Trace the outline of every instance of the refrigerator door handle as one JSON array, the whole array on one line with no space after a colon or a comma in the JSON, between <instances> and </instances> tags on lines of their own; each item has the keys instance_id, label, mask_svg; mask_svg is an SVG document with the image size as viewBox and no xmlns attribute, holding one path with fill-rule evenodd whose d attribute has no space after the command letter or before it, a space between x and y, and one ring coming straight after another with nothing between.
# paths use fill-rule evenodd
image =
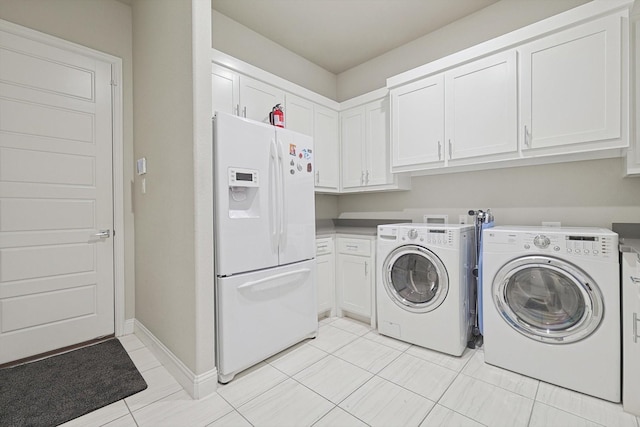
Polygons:
<instances>
[{"instance_id":1,"label":"refrigerator door handle","mask_svg":"<svg viewBox=\"0 0 640 427\"><path fill-rule=\"evenodd\" d=\"M305 279L311 272L311 270L307 268L303 268L297 270L279 274L261 279L248 282L238 286L238 291L249 291L260 292L267 291L287 286L300 285L304 283Z\"/></svg>"},{"instance_id":2,"label":"refrigerator door handle","mask_svg":"<svg viewBox=\"0 0 640 427\"><path fill-rule=\"evenodd\" d=\"M279 216L278 211L279 207L278 202L279 201L278 194L279 190L280 171L276 143L275 139L272 139L270 146L270 166L269 175L274 178L269 180L270 185L269 192L270 234L272 249L274 252L278 252L279 236L278 228L279 226Z\"/></svg>"},{"instance_id":3,"label":"refrigerator door handle","mask_svg":"<svg viewBox=\"0 0 640 427\"><path fill-rule=\"evenodd\" d=\"M282 250L286 242L286 222L287 220L286 215L285 184L285 178L284 174L285 168L285 162L283 158L283 148L282 143L280 139L278 139L278 153L280 164L279 168L281 173L280 188L279 190L281 203L280 206L280 249Z\"/></svg>"}]
</instances>

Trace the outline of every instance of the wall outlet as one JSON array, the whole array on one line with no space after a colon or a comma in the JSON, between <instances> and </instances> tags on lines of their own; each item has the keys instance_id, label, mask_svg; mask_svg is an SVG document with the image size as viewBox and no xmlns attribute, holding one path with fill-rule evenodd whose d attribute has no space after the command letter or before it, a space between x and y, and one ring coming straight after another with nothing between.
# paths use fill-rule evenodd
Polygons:
<instances>
[{"instance_id":1,"label":"wall outlet","mask_svg":"<svg viewBox=\"0 0 640 427\"><path fill-rule=\"evenodd\" d=\"M459 215L459 219L458 223L461 224L468 224L468 216L466 215Z\"/></svg>"}]
</instances>

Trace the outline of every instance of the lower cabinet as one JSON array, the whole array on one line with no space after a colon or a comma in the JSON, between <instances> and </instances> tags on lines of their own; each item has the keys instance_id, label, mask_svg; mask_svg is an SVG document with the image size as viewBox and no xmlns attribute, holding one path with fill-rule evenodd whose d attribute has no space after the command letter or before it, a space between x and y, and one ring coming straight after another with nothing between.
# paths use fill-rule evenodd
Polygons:
<instances>
[{"instance_id":1,"label":"lower cabinet","mask_svg":"<svg viewBox=\"0 0 640 427\"><path fill-rule=\"evenodd\" d=\"M336 315L335 292L335 265L334 240L331 236L327 238L320 238L316 239L316 254L317 276L317 295L318 317L332 317Z\"/></svg>"},{"instance_id":2,"label":"lower cabinet","mask_svg":"<svg viewBox=\"0 0 640 427\"><path fill-rule=\"evenodd\" d=\"M372 327L376 327L375 308L375 295L374 291L375 279L375 239L366 237L349 237L337 236L337 263L336 286L338 311L337 315L342 316L346 313L365 321L369 321Z\"/></svg>"},{"instance_id":3,"label":"lower cabinet","mask_svg":"<svg viewBox=\"0 0 640 427\"><path fill-rule=\"evenodd\" d=\"M640 378L640 254L633 252L623 252L622 257L622 328L623 366L624 377L622 395L624 411L640 416L640 384L635 379Z\"/></svg>"}]
</instances>

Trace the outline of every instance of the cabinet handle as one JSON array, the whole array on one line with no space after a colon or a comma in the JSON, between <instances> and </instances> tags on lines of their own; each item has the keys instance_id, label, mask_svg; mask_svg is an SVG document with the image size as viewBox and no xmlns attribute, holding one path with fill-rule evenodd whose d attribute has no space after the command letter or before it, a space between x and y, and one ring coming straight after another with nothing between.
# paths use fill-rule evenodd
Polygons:
<instances>
[{"instance_id":1,"label":"cabinet handle","mask_svg":"<svg viewBox=\"0 0 640 427\"><path fill-rule=\"evenodd\" d=\"M365 276L369 275L368 274L368 263L366 260L364 264L365 270Z\"/></svg>"},{"instance_id":2,"label":"cabinet handle","mask_svg":"<svg viewBox=\"0 0 640 427\"><path fill-rule=\"evenodd\" d=\"M441 141L438 141L438 160L441 160Z\"/></svg>"},{"instance_id":3,"label":"cabinet handle","mask_svg":"<svg viewBox=\"0 0 640 427\"><path fill-rule=\"evenodd\" d=\"M368 185L369 181L369 170L366 171L365 185Z\"/></svg>"},{"instance_id":4,"label":"cabinet handle","mask_svg":"<svg viewBox=\"0 0 640 427\"><path fill-rule=\"evenodd\" d=\"M236 116L240 116L240 115L239 108L240 110L239 104L236 104L235 113Z\"/></svg>"},{"instance_id":5,"label":"cabinet handle","mask_svg":"<svg viewBox=\"0 0 640 427\"><path fill-rule=\"evenodd\" d=\"M365 173L363 169L361 172L361 185L364 185L364 177Z\"/></svg>"},{"instance_id":6,"label":"cabinet handle","mask_svg":"<svg viewBox=\"0 0 640 427\"><path fill-rule=\"evenodd\" d=\"M358 248L358 246L356 245L351 245L347 244L346 247L348 249L352 249L357 250Z\"/></svg>"},{"instance_id":7,"label":"cabinet handle","mask_svg":"<svg viewBox=\"0 0 640 427\"><path fill-rule=\"evenodd\" d=\"M633 284L640 284L640 278L638 277L636 277L630 276L630 278Z\"/></svg>"},{"instance_id":8,"label":"cabinet handle","mask_svg":"<svg viewBox=\"0 0 640 427\"><path fill-rule=\"evenodd\" d=\"M633 335L634 343L637 343L638 341L638 317L637 313L633 313Z\"/></svg>"},{"instance_id":9,"label":"cabinet handle","mask_svg":"<svg viewBox=\"0 0 640 427\"><path fill-rule=\"evenodd\" d=\"M527 125L525 125L524 130L524 142L526 147L529 148L530 148L530 136Z\"/></svg>"},{"instance_id":10,"label":"cabinet handle","mask_svg":"<svg viewBox=\"0 0 640 427\"><path fill-rule=\"evenodd\" d=\"M246 118L247 116L247 107L245 107L247 106L243 107L243 117Z\"/></svg>"},{"instance_id":11,"label":"cabinet handle","mask_svg":"<svg viewBox=\"0 0 640 427\"><path fill-rule=\"evenodd\" d=\"M319 184L320 182L319 176L320 172L319 170L317 171L316 172L316 183Z\"/></svg>"},{"instance_id":12,"label":"cabinet handle","mask_svg":"<svg viewBox=\"0 0 640 427\"><path fill-rule=\"evenodd\" d=\"M448 141L449 155L449 159L452 159L452 145L451 140Z\"/></svg>"}]
</instances>

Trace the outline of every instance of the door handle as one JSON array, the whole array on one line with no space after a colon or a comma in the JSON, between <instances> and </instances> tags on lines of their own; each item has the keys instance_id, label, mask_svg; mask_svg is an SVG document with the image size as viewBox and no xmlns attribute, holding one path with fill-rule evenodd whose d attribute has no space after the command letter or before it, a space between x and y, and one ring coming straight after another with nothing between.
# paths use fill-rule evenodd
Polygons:
<instances>
[{"instance_id":1,"label":"door handle","mask_svg":"<svg viewBox=\"0 0 640 427\"><path fill-rule=\"evenodd\" d=\"M441 160L441 143L442 142L438 141L438 160Z\"/></svg>"},{"instance_id":2,"label":"door handle","mask_svg":"<svg viewBox=\"0 0 640 427\"><path fill-rule=\"evenodd\" d=\"M101 238L99 239L106 238L110 238L111 236L111 231L109 230L100 230L99 232L94 234L94 237Z\"/></svg>"},{"instance_id":3,"label":"door handle","mask_svg":"<svg viewBox=\"0 0 640 427\"><path fill-rule=\"evenodd\" d=\"M640 277L638 277L630 276L630 278L633 284L640 284Z\"/></svg>"}]
</instances>

